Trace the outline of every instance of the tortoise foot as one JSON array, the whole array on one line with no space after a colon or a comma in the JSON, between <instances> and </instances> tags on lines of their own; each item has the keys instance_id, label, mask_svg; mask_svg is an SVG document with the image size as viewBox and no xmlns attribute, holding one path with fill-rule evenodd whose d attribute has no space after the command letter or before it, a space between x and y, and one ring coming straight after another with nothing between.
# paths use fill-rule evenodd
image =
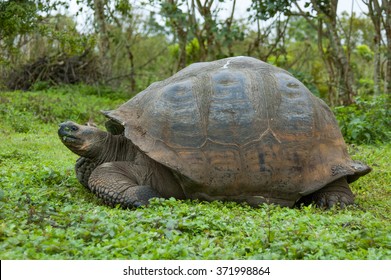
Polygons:
<instances>
[{"instance_id":1,"label":"tortoise foot","mask_svg":"<svg viewBox=\"0 0 391 280\"><path fill-rule=\"evenodd\" d=\"M335 206L343 208L354 203L354 196L346 180L346 177L343 177L327 185L323 188L309 195L302 197L295 205L305 205L314 204L320 208L331 208Z\"/></svg>"}]
</instances>

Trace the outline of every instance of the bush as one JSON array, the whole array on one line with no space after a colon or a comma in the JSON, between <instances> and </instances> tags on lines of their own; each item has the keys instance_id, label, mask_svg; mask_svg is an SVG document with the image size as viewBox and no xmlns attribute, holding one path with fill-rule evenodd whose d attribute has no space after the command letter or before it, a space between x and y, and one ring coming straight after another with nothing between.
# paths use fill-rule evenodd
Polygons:
<instances>
[{"instance_id":1,"label":"bush","mask_svg":"<svg viewBox=\"0 0 391 280\"><path fill-rule=\"evenodd\" d=\"M365 45L360 45L356 47L356 51L360 57L364 58L365 60L369 61L374 58L374 53L370 48L370 47L364 44Z\"/></svg>"},{"instance_id":2,"label":"bush","mask_svg":"<svg viewBox=\"0 0 391 280\"><path fill-rule=\"evenodd\" d=\"M106 110L114 109L125 101L131 97L125 93L114 93L107 88L99 88L91 86L79 85L77 86L70 86L58 88L52 88L49 90L33 92L22 92L18 91L6 93L2 93L0 97L0 116L4 122L4 126L0 127L0 131L4 132L11 131L23 133L36 129L37 123L35 120L47 124L52 123L56 124L68 120L72 120L81 123L91 120L101 124L107 119L99 111Z\"/></svg>"},{"instance_id":3,"label":"bush","mask_svg":"<svg viewBox=\"0 0 391 280\"><path fill-rule=\"evenodd\" d=\"M24 90L36 89L34 90L46 89L50 86L65 84L76 84L82 82L89 84L96 84L102 80L102 73L100 73L99 61L98 58L87 50L82 55L69 55L59 54L51 56L44 56L39 58L32 62L19 66L10 73L7 82L8 89L17 90L21 89Z\"/></svg>"},{"instance_id":4,"label":"bush","mask_svg":"<svg viewBox=\"0 0 391 280\"><path fill-rule=\"evenodd\" d=\"M386 95L372 96L364 96L356 98L356 103L349 106L340 106L333 108L345 139L349 143L364 144L387 143L391 137L391 133L390 129L391 125L391 116L389 108L389 96L385 94Z\"/></svg>"}]
</instances>

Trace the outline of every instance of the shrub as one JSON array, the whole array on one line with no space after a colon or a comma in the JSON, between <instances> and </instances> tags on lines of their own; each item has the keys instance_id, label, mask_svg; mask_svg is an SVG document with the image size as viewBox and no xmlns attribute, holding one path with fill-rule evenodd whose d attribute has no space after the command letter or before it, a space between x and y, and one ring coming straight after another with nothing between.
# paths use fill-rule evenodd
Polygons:
<instances>
[{"instance_id":1,"label":"shrub","mask_svg":"<svg viewBox=\"0 0 391 280\"><path fill-rule=\"evenodd\" d=\"M349 106L339 106L334 108L334 111L342 132L346 141L350 143L365 144L386 143L391 137L391 133L390 129L391 125L391 114L389 108L389 96L385 94L386 95L372 96L364 96L356 98L356 103Z\"/></svg>"},{"instance_id":2,"label":"shrub","mask_svg":"<svg viewBox=\"0 0 391 280\"><path fill-rule=\"evenodd\" d=\"M4 125L0 127L0 131L7 131L11 130L16 132L25 133L36 128L38 122L32 122L32 120L37 120L42 123L52 123L56 124L68 120L72 120L82 123L91 120L102 124L106 119L99 111L113 109L131 97L123 93L113 93L108 89L89 86L78 86L71 86L59 88L52 88L49 90L33 92L23 92L19 91L4 93L0 96L0 116L4 120Z\"/></svg>"},{"instance_id":3,"label":"shrub","mask_svg":"<svg viewBox=\"0 0 391 280\"><path fill-rule=\"evenodd\" d=\"M356 47L356 51L360 57L364 58L365 60L370 61L372 58L373 60L374 53L370 48L370 47L364 44L365 45L360 45Z\"/></svg>"}]
</instances>

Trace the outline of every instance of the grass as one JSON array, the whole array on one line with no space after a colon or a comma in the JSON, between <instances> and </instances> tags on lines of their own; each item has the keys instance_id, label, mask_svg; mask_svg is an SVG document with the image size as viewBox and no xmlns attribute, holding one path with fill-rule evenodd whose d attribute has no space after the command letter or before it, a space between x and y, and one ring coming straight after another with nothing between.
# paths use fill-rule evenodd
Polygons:
<instances>
[{"instance_id":1,"label":"grass","mask_svg":"<svg viewBox=\"0 0 391 280\"><path fill-rule=\"evenodd\" d=\"M302 209L292 209L269 205L262 205L258 208L252 208L246 205L233 203L168 200L154 199L148 207L135 210L125 210L108 207L78 183L74 175L73 168L76 157L62 145L57 136L57 123L69 119L82 122L91 118L102 124L103 120L98 110L114 108L129 97L120 94L111 99L105 92L100 96L94 92L88 95L88 88L77 87L35 92L14 92L0 93L0 196L0 259L7 259L391 259L391 170L389 165L391 154L391 144L349 147L352 157L366 162L373 167L373 172L352 184L353 191L356 195L356 204L342 210L333 209L325 211L308 206Z\"/></svg>"}]
</instances>

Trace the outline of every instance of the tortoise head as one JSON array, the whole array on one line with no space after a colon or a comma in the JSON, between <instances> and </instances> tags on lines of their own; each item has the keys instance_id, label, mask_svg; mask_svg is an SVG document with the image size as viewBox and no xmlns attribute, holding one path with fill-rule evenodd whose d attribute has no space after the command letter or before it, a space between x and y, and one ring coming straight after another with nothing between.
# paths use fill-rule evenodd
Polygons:
<instances>
[{"instance_id":1,"label":"tortoise head","mask_svg":"<svg viewBox=\"0 0 391 280\"><path fill-rule=\"evenodd\" d=\"M76 154L83 157L91 158L98 157L104 147L106 140L109 136L109 133L108 133L90 125L80 125L70 121L62 123L59 126L58 134L63 144L69 149Z\"/></svg>"}]
</instances>

